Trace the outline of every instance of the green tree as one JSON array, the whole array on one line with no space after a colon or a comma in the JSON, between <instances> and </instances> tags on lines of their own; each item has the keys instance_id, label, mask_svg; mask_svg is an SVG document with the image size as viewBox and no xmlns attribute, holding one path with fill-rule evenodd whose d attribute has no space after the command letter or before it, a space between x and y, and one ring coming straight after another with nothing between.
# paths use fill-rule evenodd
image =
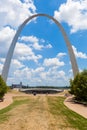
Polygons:
<instances>
[{"instance_id":1,"label":"green tree","mask_svg":"<svg viewBox=\"0 0 87 130\"><path fill-rule=\"evenodd\" d=\"M6 92L7 92L8 88L6 84L0 74L0 99L2 99Z\"/></svg>"},{"instance_id":2,"label":"green tree","mask_svg":"<svg viewBox=\"0 0 87 130\"><path fill-rule=\"evenodd\" d=\"M71 90L70 88L70 93L75 95L76 99L82 101L87 101L87 70L85 70L82 72L77 74L75 78L72 80L70 80L70 86Z\"/></svg>"}]
</instances>

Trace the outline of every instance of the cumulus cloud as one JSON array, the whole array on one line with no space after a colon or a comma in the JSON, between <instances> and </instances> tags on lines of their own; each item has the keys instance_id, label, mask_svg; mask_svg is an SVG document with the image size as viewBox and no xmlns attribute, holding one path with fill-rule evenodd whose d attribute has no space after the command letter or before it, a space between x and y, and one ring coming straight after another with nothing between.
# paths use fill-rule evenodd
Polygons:
<instances>
[{"instance_id":1,"label":"cumulus cloud","mask_svg":"<svg viewBox=\"0 0 87 130\"><path fill-rule=\"evenodd\" d=\"M30 60L35 62L38 63L38 60L43 58L42 57L41 55L31 55L33 56L27 55L29 56L23 56L18 58L22 61L27 61L25 60L29 61L30 61Z\"/></svg>"},{"instance_id":2,"label":"cumulus cloud","mask_svg":"<svg viewBox=\"0 0 87 130\"><path fill-rule=\"evenodd\" d=\"M78 58L87 59L87 54L82 52L80 52L77 50L78 49L74 47L76 46L72 46L74 52L76 57Z\"/></svg>"},{"instance_id":3,"label":"cumulus cloud","mask_svg":"<svg viewBox=\"0 0 87 130\"><path fill-rule=\"evenodd\" d=\"M2 72L3 64L5 60L5 58L0 58L0 75Z\"/></svg>"},{"instance_id":4,"label":"cumulus cloud","mask_svg":"<svg viewBox=\"0 0 87 130\"><path fill-rule=\"evenodd\" d=\"M14 78L17 77L19 77L20 80L22 78L31 79L32 74L31 69L26 66L22 69L23 70L17 69L14 73Z\"/></svg>"},{"instance_id":5,"label":"cumulus cloud","mask_svg":"<svg viewBox=\"0 0 87 130\"><path fill-rule=\"evenodd\" d=\"M47 67L52 66L60 66L58 67L63 66L64 66L64 62L63 61L59 61L59 59L57 58L46 58L44 61L44 66L49 66Z\"/></svg>"},{"instance_id":6,"label":"cumulus cloud","mask_svg":"<svg viewBox=\"0 0 87 130\"><path fill-rule=\"evenodd\" d=\"M20 81L24 81L22 82L26 84L27 83L28 83L34 86L35 85L39 83L40 81L41 83L40 73L44 71L44 68L43 67L39 67L35 69L31 68L29 68L25 66L22 70L18 69L15 70L14 74L14 78L12 79L11 77L8 79L10 83L10 79L12 83L13 80L13 82L16 81L17 82L19 78Z\"/></svg>"},{"instance_id":7,"label":"cumulus cloud","mask_svg":"<svg viewBox=\"0 0 87 130\"><path fill-rule=\"evenodd\" d=\"M20 62L20 61L16 59L12 59L10 72L13 73L14 73L15 70L20 69L26 66L24 65Z\"/></svg>"},{"instance_id":8,"label":"cumulus cloud","mask_svg":"<svg viewBox=\"0 0 87 130\"><path fill-rule=\"evenodd\" d=\"M23 36L19 39L26 42L30 42L34 43L35 42L39 42L39 39L36 37L32 35L33 36Z\"/></svg>"},{"instance_id":9,"label":"cumulus cloud","mask_svg":"<svg viewBox=\"0 0 87 130\"><path fill-rule=\"evenodd\" d=\"M15 30L7 26L8 27L3 27L0 31L0 53L3 54L1 53L6 54L7 51L10 45L14 35L15 35Z\"/></svg>"},{"instance_id":10,"label":"cumulus cloud","mask_svg":"<svg viewBox=\"0 0 87 130\"><path fill-rule=\"evenodd\" d=\"M44 59L42 63L36 68L30 68L26 65L22 64L25 62L21 62L23 61L17 59L13 59L12 62L10 69L9 77L8 79L8 83L11 83L9 82L14 83L19 83L19 81L23 81L23 82L26 86L26 82L29 86L29 84L33 86L40 85L52 85L54 86L56 82L56 85L63 85L61 84L62 82L62 81L66 83L66 84L68 83L68 79L64 71L59 69L59 67L64 66L64 62L60 61L56 55L56 58L50 58L50 61L49 59ZM0 62L2 61L3 63L3 60L0 61ZM48 63L47 61L48 60Z\"/></svg>"},{"instance_id":11,"label":"cumulus cloud","mask_svg":"<svg viewBox=\"0 0 87 130\"><path fill-rule=\"evenodd\" d=\"M30 43L29 46L30 46L34 49L37 50L41 50L45 48L49 48L48 49L52 48L52 45L50 43L46 45L42 44L46 42L44 39L40 39L35 36L31 35L33 36L23 36L19 39L22 41L29 42Z\"/></svg>"},{"instance_id":12,"label":"cumulus cloud","mask_svg":"<svg viewBox=\"0 0 87 130\"><path fill-rule=\"evenodd\" d=\"M60 53L57 54L56 57L52 58L45 58L43 64L44 66L51 67L51 65L54 69L65 65L66 64L62 61L60 61L61 58L67 54L65 53L60 52Z\"/></svg>"},{"instance_id":13,"label":"cumulus cloud","mask_svg":"<svg viewBox=\"0 0 87 130\"><path fill-rule=\"evenodd\" d=\"M67 55L65 54L67 53L61 53L61 52L57 54L57 57L60 58Z\"/></svg>"},{"instance_id":14,"label":"cumulus cloud","mask_svg":"<svg viewBox=\"0 0 87 130\"><path fill-rule=\"evenodd\" d=\"M0 19L1 17L0 23L0 27L4 26L9 25L12 27L18 27L24 20L25 19L36 12L36 8L33 2L33 0L29 0L25 2L26 1L22 2L21 0L2 0L4 1L0 1Z\"/></svg>"},{"instance_id":15,"label":"cumulus cloud","mask_svg":"<svg viewBox=\"0 0 87 130\"><path fill-rule=\"evenodd\" d=\"M31 46L35 49L38 50L43 50L41 49L45 46L38 44L40 43L36 42Z\"/></svg>"},{"instance_id":16,"label":"cumulus cloud","mask_svg":"<svg viewBox=\"0 0 87 130\"><path fill-rule=\"evenodd\" d=\"M19 81L23 81L24 84L28 83L29 86L29 84L33 86L40 85L52 85L54 86L56 82L56 85L63 85L61 84L62 82L62 81L66 83L67 85L68 79L64 71L62 70L58 70L58 68L56 67L51 66L51 67L47 69L47 68L41 66L34 69L35 68L29 68L25 66L26 67L24 67L21 69L16 69L14 73L13 72L13 76L10 76L8 80L10 83L10 80L14 82L15 81L19 83Z\"/></svg>"},{"instance_id":17,"label":"cumulus cloud","mask_svg":"<svg viewBox=\"0 0 87 130\"><path fill-rule=\"evenodd\" d=\"M43 72L45 68L43 67L39 67L37 68L32 72L38 73Z\"/></svg>"},{"instance_id":18,"label":"cumulus cloud","mask_svg":"<svg viewBox=\"0 0 87 130\"><path fill-rule=\"evenodd\" d=\"M52 46L49 42L48 46L47 44L45 48L52 48Z\"/></svg>"},{"instance_id":19,"label":"cumulus cloud","mask_svg":"<svg viewBox=\"0 0 87 130\"><path fill-rule=\"evenodd\" d=\"M67 23L71 28L71 33L74 33L80 30L86 30L87 28L87 0L67 0L67 2L62 4L63 5L60 5L59 9L54 11L54 16L58 21Z\"/></svg>"},{"instance_id":20,"label":"cumulus cloud","mask_svg":"<svg viewBox=\"0 0 87 130\"><path fill-rule=\"evenodd\" d=\"M0 26L0 57L3 58L1 57L6 57L6 54L9 48L11 43L16 31L15 28L16 27L18 27L24 20L24 19L28 17L36 12L36 8L33 1L31 0L24 1L18 0L13 1L11 0L2 0L4 1L0 1L0 19L1 17ZM23 50L23 49L24 48L20 49ZM21 55L21 52L20 53Z\"/></svg>"},{"instance_id":21,"label":"cumulus cloud","mask_svg":"<svg viewBox=\"0 0 87 130\"><path fill-rule=\"evenodd\" d=\"M19 70L23 70L21 69L25 68L25 65L17 59L12 59L10 68L9 72L9 76L13 78L14 76L15 71Z\"/></svg>"},{"instance_id":22,"label":"cumulus cloud","mask_svg":"<svg viewBox=\"0 0 87 130\"><path fill-rule=\"evenodd\" d=\"M6 58L0 58L0 62L3 63L4 63L5 59Z\"/></svg>"},{"instance_id":23,"label":"cumulus cloud","mask_svg":"<svg viewBox=\"0 0 87 130\"><path fill-rule=\"evenodd\" d=\"M0 74L1 74L3 66L4 65L0 63Z\"/></svg>"},{"instance_id":24,"label":"cumulus cloud","mask_svg":"<svg viewBox=\"0 0 87 130\"><path fill-rule=\"evenodd\" d=\"M26 56L31 55L29 56L33 55L33 51L32 50L30 47L27 47L29 46L23 43L17 43L16 47L15 52L17 56Z\"/></svg>"},{"instance_id":25,"label":"cumulus cloud","mask_svg":"<svg viewBox=\"0 0 87 130\"><path fill-rule=\"evenodd\" d=\"M27 45L23 43L17 43L17 45L14 53L16 53L13 55L17 56L15 57L22 61L27 60L33 60L34 62L38 62L38 60L42 58L42 55L37 54L39 55L35 55L35 54L32 50L32 48L31 48Z\"/></svg>"},{"instance_id":26,"label":"cumulus cloud","mask_svg":"<svg viewBox=\"0 0 87 130\"><path fill-rule=\"evenodd\" d=\"M6 55L11 43L16 31L16 28L28 17L34 14L35 12L36 14L36 8L34 4L33 0L22 0L24 1L18 0L2 0L4 1L0 1L0 19L1 17L0 24L0 70L2 70L2 68ZM36 61L37 62L40 57L41 59L41 56L39 55L36 56L32 50L32 49L25 45L20 43L20 48L18 43L17 45L18 47L18 49L16 49L16 54L15 52L16 59L13 61L12 59L12 67L16 66L20 68L19 65L20 67L22 63L20 62L18 58L23 56L26 57L26 53L28 53L27 57L28 56L31 56L32 60ZM16 69L11 69L14 70ZM25 50L26 48L26 52ZM18 53L18 57L17 55Z\"/></svg>"},{"instance_id":27,"label":"cumulus cloud","mask_svg":"<svg viewBox=\"0 0 87 130\"><path fill-rule=\"evenodd\" d=\"M48 70L48 71L41 72L40 75L41 80L45 82L46 85L54 85L52 86L57 85L62 85L62 82L66 82L64 83L68 82L68 79L64 71L62 70L58 70L58 68L57 67L53 68L55 67L50 67ZM56 83L56 84L55 85L55 83Z\"/></svg>"}]
</instances>

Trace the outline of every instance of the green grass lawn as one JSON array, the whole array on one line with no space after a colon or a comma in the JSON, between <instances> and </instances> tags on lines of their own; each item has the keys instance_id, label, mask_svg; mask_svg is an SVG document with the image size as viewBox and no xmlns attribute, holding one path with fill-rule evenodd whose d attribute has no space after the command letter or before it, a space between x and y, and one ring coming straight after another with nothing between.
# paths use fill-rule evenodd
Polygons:
<instances>
[{"instance_id":1,"label":"green grass lawn","mask_svg":"<svg viewBox=\"0 0 87 130\"><path fill-rule=\"evenodd\" d=\"M48 105L48 110L52 118L50 130L55 130L55 128L59 130L59 129L64 130L73 130L71 129L76 130L87 130L87 119L86 119L74 112L68 109L64 104L64 102L63 104L65 98L61 97L49 96L50 95L46 96L47 101ZM29 106L28 111L31 112L30 109L32 110L32 108L36 110L37 110L35 106L35 102L38 106L38 102L40 102L40 98L40 97L37 96L32 98L28 97L18 97L14 98L14 102L9 106L1 110L0 111L0 124L4 123L4 122L9 120L9 117L12 115L9 115L9 112L16 108L18 108L21 104L21 108L23 104L25 104ZM42 107L36 107L42 110L42 112L44 111L44 107L43 106L43 110ZM39 103L39 105L43 105L40 103Z\"/></svg>"},{"instance_id":2,"label":"green grass lawn","mask_svg":"<svg viewBox=\"0 0 87 130\"><path fill-rule=\"evenodd\" d=\"M20 105L21 105L25 104L29 102L29 99L22 99L26 97L22 97L18 98L20 97L16 97L15 96L14 101L12 104L5 108L1 110L0 111L0 123L2 123L4 121L8 120L8 118L10 115L8 113L9 111Z\"/></svg>"},{"instance_id":3,"label":"green grass lawn","mask_svg":"<svg viewBox=\"0 0 87 130\"><path fill-rule=\"evenodd\" d=\"M69 124L69 127L75 128L79 130L87 130L87 119L86 119L78 114L68 109L64 104L65 103L63 103L65 98L61 97L48 97L48 101L50 109L50 111L55 118L58 119L59 122L60 117L63 121L64 122L66 123L61 124L60 123L61 127L65 127L66 128Z\"/></svg>"}]
</instances>

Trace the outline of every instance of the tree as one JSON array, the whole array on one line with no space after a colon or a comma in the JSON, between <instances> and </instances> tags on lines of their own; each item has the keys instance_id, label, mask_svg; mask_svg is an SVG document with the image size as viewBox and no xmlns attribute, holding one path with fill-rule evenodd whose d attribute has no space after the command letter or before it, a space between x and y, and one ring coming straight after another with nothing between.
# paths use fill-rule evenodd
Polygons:
<instances>
[{"instance_id":1,"label":"tree","mask_svg":"<svg viewBox=\"0 0 87 130\"><path fill-rule=\"evenodd\" d=\"M1 100L6 92L7 92L8 88L6 84L0 74L0 98Z\"/></svg>"},{"instance_id":2,"label":"tree","mask_svg":"<svg viewBox=\"0 0 87 130\"><path fill-rule=\"evenodd\" d=\"M75 95L76 99L80 101L86 101L87 103L87 70L85 70L82 72L77 74L75 78L72 80L70 80L70 93Z\"/></svg>"}]
</instances>

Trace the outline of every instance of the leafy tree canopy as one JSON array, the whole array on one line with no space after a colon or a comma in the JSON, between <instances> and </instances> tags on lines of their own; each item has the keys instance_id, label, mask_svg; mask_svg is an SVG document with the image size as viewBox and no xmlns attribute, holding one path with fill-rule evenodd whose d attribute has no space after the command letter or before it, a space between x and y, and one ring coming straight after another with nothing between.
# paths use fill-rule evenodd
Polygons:
<instances>
[{"instance_id":1,"label":"leafy tree canopy","mask_svg":"<svg viewBox=\"0 0 87 130\"><path fill-rule=\"evenodd\" d=\"M0 74L0 98L3 98L4 94L7 92L8 88L6 84Z\"/></svg>"},{"instance_id":2,"label":"leafy tree canopy","mask_svg":"<svg viewBox=\"0 0 87 130\"><path fill-rule=\"evenodd\" d=\"M82 101L87 101L87 70L85 70L82 72L77 74L75 78L72 80L71 78L70 82L70 86L71 90L70 88L70 93L75 95L76 99Z\"/></svg>"}]
</instances>

